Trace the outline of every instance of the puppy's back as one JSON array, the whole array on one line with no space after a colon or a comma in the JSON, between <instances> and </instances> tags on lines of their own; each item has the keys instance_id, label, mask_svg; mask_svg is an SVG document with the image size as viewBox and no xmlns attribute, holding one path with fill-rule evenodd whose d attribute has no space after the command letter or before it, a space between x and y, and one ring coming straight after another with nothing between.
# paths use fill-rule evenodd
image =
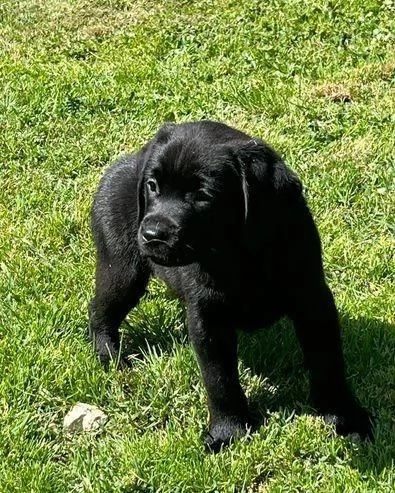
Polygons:
<instances>
[{"instance_id":1,"label":"puppy's back","mask_svg":"<svg viewBox=\"0 0 395 493\"><path fill-rule=\"evenodd\" d=\"M96 244L98 249L105 252L120 253L130 248L132 244L136 242L137 228L137 201L139 170L139 163L138 154L128 154L121 157L105 171L95 195L92 210L92 229Z\"/></svg>"}]
</instances>

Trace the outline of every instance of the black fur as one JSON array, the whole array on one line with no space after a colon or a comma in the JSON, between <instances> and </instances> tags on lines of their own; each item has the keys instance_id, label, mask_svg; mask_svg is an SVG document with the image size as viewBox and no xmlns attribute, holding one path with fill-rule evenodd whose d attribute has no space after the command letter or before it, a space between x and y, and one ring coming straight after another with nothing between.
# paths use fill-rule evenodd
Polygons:
<instances>
[{"instance_id":1,"label":"black fur","mask_svg":"<svg viewBox=\"0 0 395 493\"><path fill-rule=\"evenodd\" d=\"M336 415L337 431L343 434L357 432L364 436L372 435L369 414L359 406L346 383L337 310L324 276L319 235L303 195L300 180L285 165L277 153L262 141L219 123L201 120L201 122L165 125L140 152L120 158L104 175L94 200L92 224L97 251L96 292L91 304L90 332L102 363L118 357L120 324L129 311L140 301L151 275L162 278L186 303L189 336L195 350L208 396L210 423L207 445L215 451L233 438L244 434L250 422L247 401L239 382L237 366L237 329L254 330L271 324L284 315L293 321L310 375L312 400L319 413Z\"/></svg>"}]
</instances>

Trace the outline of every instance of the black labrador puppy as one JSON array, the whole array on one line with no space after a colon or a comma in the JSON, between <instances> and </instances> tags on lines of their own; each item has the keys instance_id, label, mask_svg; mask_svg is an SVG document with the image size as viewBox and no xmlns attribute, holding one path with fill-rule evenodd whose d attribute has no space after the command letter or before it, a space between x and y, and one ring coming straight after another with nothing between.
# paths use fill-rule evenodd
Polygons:
<instances>
[{"instance_id":1,"label":"black labrador puppy","mask_svg":"<svg viewBox=\"0 0 395 493\"><path fill-rule=\"evenodd\" d=\"M293 322L310 375L313 404L320 413L335 416L337 431L342 434L356 432L365 437L372 435L369 415L356 401L346 382L338 315L332 294L324 278L319 234L305 200L299 179L284 163L278 154L264 142L223 124L209 121L178 124L167 124L137 153L122 157L104 174L94 200L92 225L97 251L96 290L90 311L90 333L100 360L105 364L119 355L119 326L129 311L137 304L144 293L151 275L162 278L186 304L189 336L195 350L208 396L210 423L206 444L215 451L232 439L245 433L250 421L246 397L239 382L237 358L237 329L253 330L269 325L287 315Z\"/></svg>"}]
</instances>

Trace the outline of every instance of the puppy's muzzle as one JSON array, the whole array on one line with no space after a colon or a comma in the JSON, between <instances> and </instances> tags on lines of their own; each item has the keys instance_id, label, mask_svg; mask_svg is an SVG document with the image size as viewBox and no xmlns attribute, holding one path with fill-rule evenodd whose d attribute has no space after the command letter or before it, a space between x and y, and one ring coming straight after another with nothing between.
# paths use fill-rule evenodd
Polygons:
<instances>
[{"instance_id":1,"label":"puppy's muzzle","mask_svg":"<svg viewBox=\"0 0 395 493\"><path fill-rule=\"evenodd\" d=\"M179 240L179 229L175 223L169 219L163 217L147 216L140 225L139 238L140 247L145 255L152 257L166 257L172 254L172 251L177 248Z\"/></svg>"},{"instance_id":2,"label":"puppy's muzzle","mask_svg":"<svg viewBox=\"0 0 395 493\"><path fill-rule=\"evenodd\" d=\"M148 257L157 264L168 266L185 265L192 262L194 257L194 251L192 247L185 242L182 233L182 229L174 220L162 216L152 215L145 218L141 223L138 236L139 246L142 254Z\"/></svg>"},{"instance_id":3,"label":"puppy's muzzle","mask_svg":"<svg viewBox=\"0 0 395 493\"><path fill-rule=\"evenodd\" d=\"M149 229L145 229L141 234L142 240L146 243L154 244L157 243L163 243L167 244L168 235L166 231L165 230Z\"/></svg>"},{"instance_id":4,"label":"puppy's muzzle","mask_svg":"<svg viewBox=\"0 0 395 493\"><path fill-rule=\"evenodd\" d=\"M171 243L173 243L174 239L177 235L177 231L178 229L175 224L174 224L168 220L160 218L146 218L141 225L140 231L140 235L142 242L150 248L155 248L155 245L164 243L171 247Z\"/></svg>"}]
</instances>

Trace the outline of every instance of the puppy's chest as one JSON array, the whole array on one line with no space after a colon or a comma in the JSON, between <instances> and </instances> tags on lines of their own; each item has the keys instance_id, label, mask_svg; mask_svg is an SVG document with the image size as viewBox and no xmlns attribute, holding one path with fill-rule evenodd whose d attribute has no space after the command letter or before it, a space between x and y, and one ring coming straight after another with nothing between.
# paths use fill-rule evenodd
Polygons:
<instances>
[{"instance_id":1,"label":"puppy's chest","mask_svg":"<svg viewBox=\"0 0 395 493\"><path fill-rule=\"evenodd\" d=\"M237 325L239 329L252 330L271 325L283 315L284 311L284 306L279 281L269 269L257 269L253 266L245 269L235 269L231 271L225 276L217 278L210 278L201 291L201 295L205 295L215 303L218 302L218 308L222 311L225 318Z\"/></svg>"},{"instance_id":2,"label":"puppy's chest","mask_svg":"<svg viewBox=\"0 0 395 493\"><path fill-rule=\"evenodd\" d=\"M263 276L258 278L253 277L240 285L229 297L229 312L233 312L239 328L249 330L270 325L280 318L284 311L281 291L279 286L275 279Z\"/></svg>"}]
</instances>

